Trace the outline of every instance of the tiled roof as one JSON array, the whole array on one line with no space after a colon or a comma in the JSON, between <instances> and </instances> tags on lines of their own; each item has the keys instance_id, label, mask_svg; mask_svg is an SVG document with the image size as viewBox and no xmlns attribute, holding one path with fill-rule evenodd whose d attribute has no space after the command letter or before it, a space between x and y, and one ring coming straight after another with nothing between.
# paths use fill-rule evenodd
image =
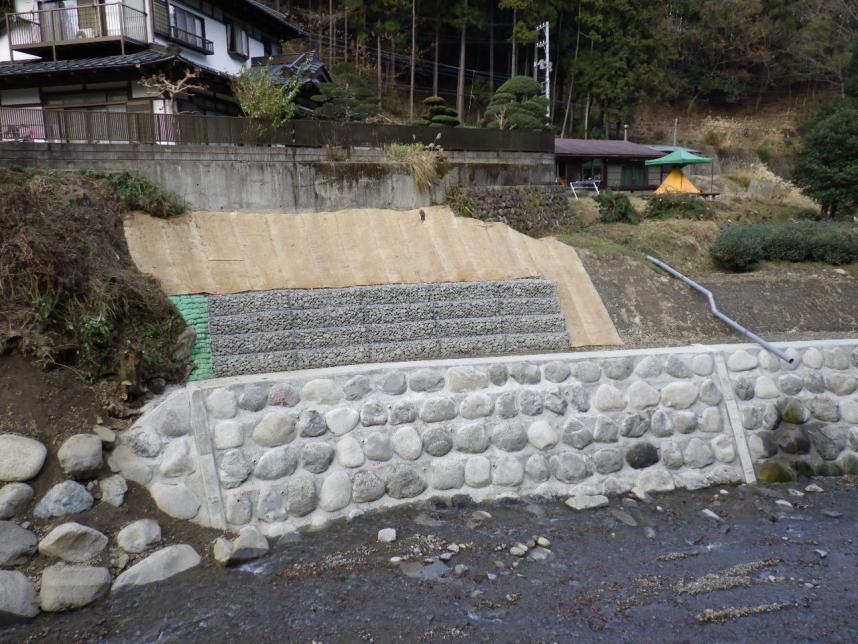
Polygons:
<instances>
[{"instance_id":1,"label":"tiled roof","mask_svg":"<svg viewBox=\"0 0 858 644\"><path fill-rule=\"evenodd\" d=\"M0 63L0 76L26 76L35 74L74 71L84 71L115 68L120 67L133 67L152 64L166 61L176 58L176 54L154 50L146 50L136 53L123 55L107 56L95 58L75 59L52 61L18 62L8 62Z\"/></svg>"},{"instance_id":2,"label":"tiled roof","mask_svg":"<svg viewBox=\"0 0 858 644\"><path fill-rule=\"evenodd\" d=\"M291 28L300 34L304 34L304 30L301 26L289 21L287 15L268 6L256 0L245 0L247 4L252 6L265 13L276 20L283 25Z\"/></svg>"},{"instance_id":3,"label":"tiled roof","mask_svg":"<svg viewBox=\"0 0 858 644\"><path fill-rule=\"evenodd\" d=\"M618 140L576 139L564 139L556 138L555 143L555 154L563 156L602 157L656 158L663 156L663 153L650 147L633 143L628 141Z\"/></svg>"}]
</instances>

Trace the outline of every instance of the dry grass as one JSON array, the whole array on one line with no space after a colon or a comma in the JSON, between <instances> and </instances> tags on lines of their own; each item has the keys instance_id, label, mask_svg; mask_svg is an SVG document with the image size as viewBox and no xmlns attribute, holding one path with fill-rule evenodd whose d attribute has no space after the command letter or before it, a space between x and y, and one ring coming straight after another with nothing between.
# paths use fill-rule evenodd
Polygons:
<instances>
[{"instance_id":1,"label":"dry grass","mask_svg":"<svg viewBox=\"0 0 858 644\"><path fill-rule=\"evenodd\" d=\"M384 147L388 159L406 166L410 172L418 189L425 190L438 181L441 175L441 169L444 159L442 150L434 145L427 146L421 143L402 144L394 143Z\"/></svg>"}]
</instances>

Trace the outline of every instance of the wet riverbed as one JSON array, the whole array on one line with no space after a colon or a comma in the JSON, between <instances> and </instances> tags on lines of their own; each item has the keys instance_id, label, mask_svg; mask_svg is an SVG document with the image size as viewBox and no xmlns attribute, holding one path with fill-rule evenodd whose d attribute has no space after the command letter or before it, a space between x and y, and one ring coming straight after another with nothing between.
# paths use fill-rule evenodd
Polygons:
<instances>
[{"instance_id":1,"label":"wet riverbed","mask_svg":"<svg viewBox=\"0 0 858 644\"><path fill-rule=\"evenodd\" d=\"M576 514L558 502L493 504L432 504L366 517L275 546L271 556L238 569L201 568L157 585L106 598L88 609L61 615L43 615L30 624L0 632L2 641L255 641L347 642L428 641L778 641L847 642L858 638L858 481L853 479L818 479L824 492L799 495L807 483L759 488L731 487L667 494L647 502L613 498L610 507ZM383 527L397 528L398 541L378 544L375 534ZM529 548L523 557L509 553L517 543Z\"/></svg>"}]
</instances>

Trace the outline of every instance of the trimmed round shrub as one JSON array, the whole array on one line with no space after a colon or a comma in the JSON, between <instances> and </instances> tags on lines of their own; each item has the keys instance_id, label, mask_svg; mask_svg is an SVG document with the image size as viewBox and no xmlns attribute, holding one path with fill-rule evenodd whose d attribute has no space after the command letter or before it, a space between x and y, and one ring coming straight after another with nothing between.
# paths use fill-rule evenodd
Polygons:
<instances>
[{"instance_id":1,"label":"trimmed round shrub","mask_svg":"<svg viewBox=\"0 0 858 644\"><path fill-rule=\"evenodd\" d=\"M497 93L506 93L511 94L518 98L525 98L540 94L542 90L540 83L529 76L513 76L499 87Z\"/></svg>"},{"instance_id":2,"label":"trimmed round shrub","mask_svg":"<svg viewBox=\"0 0 858 644\"><path fill-rule=\"evenodd\" d=\"M754 269L759 262L764 258L757 239L751 230L752 226L738 225L732 225L724 228L714 242L710 250L710 256L716 265L728 270L738 272L746 272Z\"/></svg>"},{"instance_id":3,"label":"trimmed round shrub","mask_svg":"<svg viewBox=\"0 0 858 644\"><path fill-rule=\"evenodd\" d=\"M430 96L422 100L422 105L429 107L439 105L446 105L446 101L443 97L437 96Z\"/></svg>"},{"instance_id":4,"label":"trimmed round shrub","mask_svg":"<svg viewBox=\"0 0 858 644\"><path fill-rule=\"evenodd\" d=\"M457 117L444 114L440 114L438 115L432 116L430 120L431 124L435 124L440 125L454 127L460 124L460 121Z\"/></svg>"}]
</instances>

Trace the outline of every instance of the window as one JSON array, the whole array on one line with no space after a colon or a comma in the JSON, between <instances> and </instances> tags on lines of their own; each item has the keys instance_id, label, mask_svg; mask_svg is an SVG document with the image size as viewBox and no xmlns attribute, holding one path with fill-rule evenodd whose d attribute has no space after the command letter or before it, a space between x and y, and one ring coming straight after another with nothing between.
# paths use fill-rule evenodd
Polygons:
<instances>
[{"instance_id":1,"label":"window","mask_svg":"<svg viewBox=\"0 0 858 644\"><path fill-rule=\"evenodd\" d=\"M183 9L170 5L169 8L171 27L171 37L176 41L209 54L213 53L213 43L205 39L205 22L203 18Z\"/></svg>"},{"instance_id":2,"label":"window","mask_svg":"<svg viewBox=\"0 0 858 644\"><path fill-rule=\"evenodd\" d=\"M249 44L248 35L244 28L235 23L227 24L228 47L229 53L233 55L245 58L249 57Z\"/></svg>"}]
</instances>

